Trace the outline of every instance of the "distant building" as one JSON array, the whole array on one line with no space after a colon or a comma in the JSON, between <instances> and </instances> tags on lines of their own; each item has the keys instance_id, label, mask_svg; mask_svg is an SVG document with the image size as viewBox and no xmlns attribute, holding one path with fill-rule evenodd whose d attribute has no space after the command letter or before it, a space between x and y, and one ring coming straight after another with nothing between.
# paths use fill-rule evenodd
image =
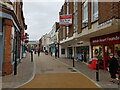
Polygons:
<instances>
[{"instance_id":1,"label":"distant building","mask_svg":"<svg viewBox=\"0 0 120 90\"><path fill-rule=\"evenodd\" d=\"M37 50L39 49L39 41L29 41L28 44L29 51L30 49Z\"/></svg>"}]
</instances>

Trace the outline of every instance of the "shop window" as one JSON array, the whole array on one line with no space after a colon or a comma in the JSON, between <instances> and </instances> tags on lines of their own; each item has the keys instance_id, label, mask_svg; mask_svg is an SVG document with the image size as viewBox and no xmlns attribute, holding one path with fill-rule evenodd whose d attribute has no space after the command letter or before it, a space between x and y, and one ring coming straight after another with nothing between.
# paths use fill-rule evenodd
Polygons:
<instances>
[{"instance_id":1,"label":"shop window","mask_svg":"<svg viewBox=\"0 0 120 90\"><path fill-rule=\"evenodd\" d=\"M114 51L115 49L114 56L118 59L120 59L120 44L115 44L115 48Z\"/></svg>"},{"instance_id":2,"label":"shop window","mask_svg":"<svg viewBox=\"0 0 120 90\"><path fill-rule=\"evenodd\" d=\"M65 54L65 49L61 49L61 54Z\"/></svg>"},{"instance_id":3,"label":"shop window","mask_svg":"<svg viewBox=\"0 0 120 90\"><path fill-rule=\"evenodd\" d=\"M108 57L109 57L109 54L112 53L113 53L113 46L111 45L107 45L109 46L105 46L105 52Z\"/></svg>"},{"instance_id":4,"label":"shop window","mask_svg":"<svg viewBox=\"0 0 120 90\"><path fill-rule=\"evenodd\" d=\"M101 46L93 46L93 58L97 58L99 61L99 68L102 69L103 69L103 57L104 59L103 51L103 47Z\"/></svg>"},{"instance_id":5,"label":"shop window","mask_svg":"<svg viewBox=\"0 0 120 90\"><path fill-rule=\"evenodd\" d=\"M85 0L82 5L82 26L83 28L87 26L88 24L88 0Z\"/></svg>"},{"instance_id":6,"label":"shop window","mask_svg":"<svg viewBox=\"0 0 120 90\"><path fill-rule=\"evenodd\" d=\"M91 12L92 16L91 14L92 18L92 22L96 21L97 19L98 21L98 0L92 0L92 14Z\"/></svg>"},{"instance_id":7,"label":"shop window","mask_svg":"<svg viewBox=\"0 0 120 90\"><path fill-rule=\"evenodd\" d=\"M103 47L101 46L93 46L93 57L95 58L102 59L103 57Z\"/></svg>"}]
</instances>

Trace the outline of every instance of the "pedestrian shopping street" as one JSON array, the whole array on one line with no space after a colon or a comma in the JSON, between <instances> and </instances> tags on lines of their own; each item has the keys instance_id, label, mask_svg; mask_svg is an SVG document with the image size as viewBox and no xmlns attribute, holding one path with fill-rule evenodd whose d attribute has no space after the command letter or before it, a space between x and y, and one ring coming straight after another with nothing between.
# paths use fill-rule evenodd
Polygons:
<instances>
[{"instance_id":1,"label":"pedestrian shopping street","mask_svg":"<svg viewBox=\"0 0 120 90\"><path fill-rule=\"evenodd\" d=\"M36 72L36 74L34 79L29 83L19 88L98 88L98 86L90 80L81 74L77 71L76 72L72 72L72 70L70 66L64 64L60 61L59 61L53 57L46 55L43 53L42 52L40 56L35 55L34 58L34 62L36 66L35 74Z\"/></svg>"},{"instance_id":2,"label":"pedestrian shopping street","mask_svg":"<svg viewBox=\"0 0 120 90\"><path fill-rule=\"evenodd\" d=\"M115 83L109 82L110 77L108 72L106 71L101 70L99 71L100 77L99 76L100 81L98 83L96 80L95 74L95 70L90 70L86 64L81 62L75 61L75 68L72 67L72 60L70 59L57 58L56 60L54 56L46 55L44 54L46 53L41 53L40 56L37 56L37 54L34 54L34 59L32 63L30 57L31 57L29 53L28 52L26 58L22 59L20 65L18 65L18 71L17 75L13 75L3 76L2 81L2 87L5 88L99 88L110 88L117 89L119 86ZM25 69L20 69L23 68Z\"/></svg>"}]
</instances>

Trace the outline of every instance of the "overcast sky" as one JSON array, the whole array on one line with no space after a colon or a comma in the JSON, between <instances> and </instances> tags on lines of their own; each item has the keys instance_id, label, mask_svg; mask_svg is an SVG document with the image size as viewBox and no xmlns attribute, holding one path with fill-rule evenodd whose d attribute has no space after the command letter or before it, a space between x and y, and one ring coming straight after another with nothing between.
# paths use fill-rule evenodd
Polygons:
<instances>
[{"instance_id":1,"label":"overcast sky","mask_svg":"<svg viewBox=\"0 0 120 90\"><path fill-rule=\"evenodd\" d=\"M56 1L58 0L51 2L47 2L47 0L44 1L44 0L43 1L39 2L41 1L37 2L24 2L24 7L23 5L24 12L25 22L28 26L28 28L26 32L29 34L30 40L39 40L41 36L51 31L53 24L57 21L58 23L59 19L59 12L64 2L64 0Z\"/></svg>"}]
</instances>

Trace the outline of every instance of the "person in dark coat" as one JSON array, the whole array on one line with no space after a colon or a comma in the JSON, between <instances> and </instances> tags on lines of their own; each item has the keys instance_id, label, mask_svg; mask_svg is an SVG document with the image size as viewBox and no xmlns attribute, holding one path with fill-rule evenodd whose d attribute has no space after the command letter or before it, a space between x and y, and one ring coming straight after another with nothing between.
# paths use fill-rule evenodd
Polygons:
<instances>
[{"instance_id":1,"label":"person in dark coat","mask_svg":"<svg viewBox=\"0 0 120 90\"><path fill-rule=\"evenodd\" d=\"M58 52L57 48L55 48L55 58L57 58L57 52Z\"/></svg>"},{"instance_id":2,"label":"person in dark coat","mask_svg":"<svg viewBox=\"0 0 120 90\"><path fill-rule=\"evenodd\" d=\"M112 53L108 56L110 57L108 64L109 70L111 77L112 80L109 81L114 82L115 80L116 78L117 80L116 76L118 69L119 65L118 67L118 62L116 58L114 57Z\"/></svg>"},{"instance_id":3,"label":"person in dark coat","mask_svg":"<svg viewBox=\"0 0 120 90\"><path fill-rule=\"evenodd\" d=\"M38 57L40 54L40 49L38 49Z\"/></svg>"}]
</instances>

